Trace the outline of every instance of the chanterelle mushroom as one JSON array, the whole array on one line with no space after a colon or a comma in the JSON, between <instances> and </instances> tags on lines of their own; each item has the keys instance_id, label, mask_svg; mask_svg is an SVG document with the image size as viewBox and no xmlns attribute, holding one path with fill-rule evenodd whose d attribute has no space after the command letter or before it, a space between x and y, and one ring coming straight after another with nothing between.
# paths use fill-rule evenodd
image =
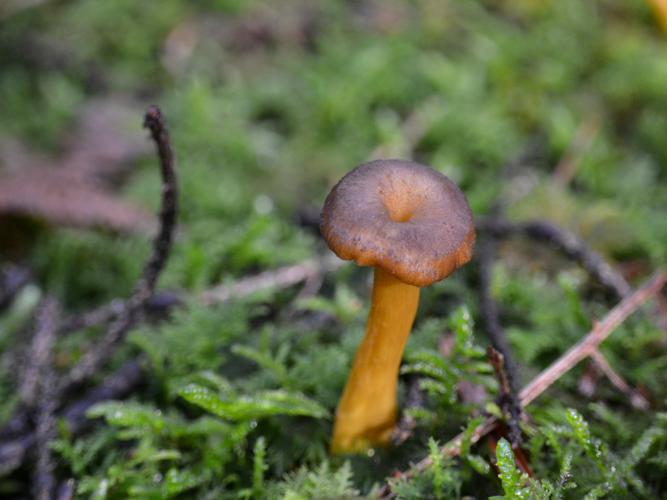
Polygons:
<instances>
[{"instance_id":1,"label":"chanterelle mushroom","mask_svg":"<svg viewBox=\"0 0 667 500\"><path fill-rule=\"evenodd\" d=\"M471 259L475 235L472 214L463 194L455 184L442 174L428 167L408 161L396 160L377 160L359 166L344 176L328 195L321 214L320 229L330 248L341 258L375 268L371 307L364 338L356 354L350 375L336 413L331 450L335 453L358 452L373 446L387 444L395 425L397 409L396 398L398 371L403 351L417 310L420 288L442 279Z\"/></svg>"}]
</instances>

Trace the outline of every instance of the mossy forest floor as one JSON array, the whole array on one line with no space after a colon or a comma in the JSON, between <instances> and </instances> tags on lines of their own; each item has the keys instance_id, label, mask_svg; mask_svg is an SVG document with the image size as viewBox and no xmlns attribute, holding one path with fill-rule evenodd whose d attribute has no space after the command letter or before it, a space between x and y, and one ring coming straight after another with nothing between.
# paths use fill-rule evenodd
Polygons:
<instances>
[{"instance_id":1,"label":"mossy forest floor","mask_svg":"<svg viewBox=\"0 0 667 500\"><path fill-rule=\"evenodd\" d=\"M478 251L491 241L494 215L513 222L542 221L578 237L607 264L626 295L665 266L667 251L667 36L648 0L445 0L263 1L7 0L0 5L0 497L19 499L57 489L62 498L290 498L664 498L667 493L667 303L664 291L632 314L601 344L596 361L583 360L526 408L522 445L513 451L503 425L473 445L473 431L488 414L504 419L500 383L487 357L489 301L494 304L517 366L517 388L524 386L589 332L622 298L580 255L564 252L542 235L526 233L499 238L493 255ZM475 259L449 278L426 289L402 364L400 390L402 442L358 456L330 456L328 450L333 414L366 320L371 272L350 263L337 265L315 230L319 209L330 187L356 164L382 157L410 158L438 169L460 185L481 224ZM167 119L177 162L180 195L175 243L152 299L128 317L122 300L131 295L149 253L161 191L157 160L141 120L149 104L159 105ZM53 400L53 391L90 352L110 356L72 390ZM62 322L112 302L107 317L64 327ZM443 456L438 449L464 430L460 457ZM101 340L124 319L128 325L107 348ZM430 464L408 477L396 474L428 456Z\"/></svg>"}]
</instances>

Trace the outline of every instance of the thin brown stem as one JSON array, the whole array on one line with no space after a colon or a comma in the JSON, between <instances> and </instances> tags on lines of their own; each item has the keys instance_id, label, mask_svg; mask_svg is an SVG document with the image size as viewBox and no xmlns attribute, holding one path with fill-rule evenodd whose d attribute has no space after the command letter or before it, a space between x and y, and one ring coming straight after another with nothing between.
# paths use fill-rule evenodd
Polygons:
<instances>
[{"instance_id":1,"label":"thin brown stem","mask_svg":"<svg viewBox=\"0 0 667 500\"><path fill-rule=\"evenodd\" d=\"M233 298L242 298L257 292L289 287L340 267L342 261L330 259L317 260L311 259L299 263L265 271L254 276L250 276L233 283L220 285L200 293L200 299L203 304L208 305L225 302Z\"/></svg>"},{"instance_id":2,"label":"thin brown stem","mask_svg":"<svg viewBox=\"0 0 667 500\"><path fill-rule=\"evenodd\" d=\"M497 304L491 293L492 267L495 257L495 250L496 242L487 237L481 239L479 249L480 313L484 327L490 340L493 350L498 356L490 356L491 360L497 362L494 366L500 378L501 384L505 381L505 387L501 387L501 396L499 401L504 412L508 415L509 438L513 446L518 446L521 441L521 433L519 425L522 411L518 395L518 369L513 357L506 333L500 322Z\"/></svg>"},{"instance_id":3,"label":"thin brown stem","mask_svg":"<svg viewBox=\"0 0 667 500\"><path fill-rule=\"evenodd\" d=\"M635 389L616 372L605 357L599 350L596 349L592 351L590 356L592 360L599 369L607 378L615 388L619 390L623 394L628 397L632 406L641 410L647 410L650 406L648 401L640 392Z\"/></svg>"},{"instance_id":4,"label":"thin brown stem","mask_svg":"<svg viewBox=\"0 0 667 500\"><path fill-rule=\"evenodd\" d=\"M113 354L114 348L125 336L152 295L158 278L165 265L170 252L177 215L177 183L174 158L166 123L159 109L155 106L151 106L146 113L144 126L149 129L156 146L159 159L162 182L162 195L160 215L160 228L153 241L152 252L144 267L142 274L123 310L110 325L106 333L82 359L77 365L73 367L61 383L59 392L64 393L91 377Z\"/></svg>"},{"instance_id":5,"label":"thin brown stem","mask_svg":"<svg viewBox=\"0 0 667 500\"><path fill-rule=\"evenodd\" d=\"M57 408L55 373L52 364L52 349L55 339L55 335L58 322L59 306L54 298L46 298L41 305L37 315L37 324L31 356L35 363L35 383L23 392L26 404L35 409L35 434L37 458L35 467L32 475L34 499L43 500L50 500L55 489L56 483L54 472L55 466L50 445L51 441L56 438L56 425L55 412Z\"/></svg>"},{"instance_id":6,"label":"thin brown stem","mask_svg":"<svg viewBox=\"0 0 667 500\"><path fill-rule=\"evenodd\" d=\"M667 280L667 274L663 272L658 272L636 291L611 310L601 322L597 323L591 331L579 342L572 347L547 369L542 372L525 387L520 394L520 399L523 406L528 405L563 375L582 360L589 356L622 322L642 304L661 290Z\"/></svg>"}]
</instances>

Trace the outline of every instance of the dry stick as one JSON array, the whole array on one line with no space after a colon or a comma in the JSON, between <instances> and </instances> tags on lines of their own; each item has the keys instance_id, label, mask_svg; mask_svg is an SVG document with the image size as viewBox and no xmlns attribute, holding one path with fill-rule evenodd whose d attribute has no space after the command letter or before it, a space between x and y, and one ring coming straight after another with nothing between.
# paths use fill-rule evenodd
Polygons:
<instances>
[{"instance_id":1,"label":"dry stick","mask_svg":"<svg viewBox=\"0 0 667 500\"><path fill-rule=\"evenodd\" d=\"M582 360L590 355L597 347L602 342L608 337L613 330L643 303L650 298L660 292L667 280L667 273L660 271L655 274L644 284L632 294L611 310L603 320L595 325L591 332L583 339L569 350L554 363L526 386L521 392L520 397L522 405L527 405L531 402L565 373Z\"/></svg>"},{"instance_id":2,"label":"dry stick","mask_svg":"<svg viewBox=\"0 0 667 500\"><path fill-rule=\"evenodd\" d=\"M499 383L501 395L508 395L510 392L510 386L509 379L505 370L505 363L504 356L498 351L491 346L487 347L487 357L495 372Z\"/></svg>"},{"instance_id":3,"label":"dry stick","mask_svg":"<svg viewBox=\"0 0 667 500\"><path fill-rule=\"evenodd\" d=\"M493 217L495 218L483 218L476 221L476 225L480 232L487 232L497 238L504 238L518 234L522 234L536 240L548 242L565 255L577 263L606 288L611 291L620 299L627 297L633 290L621 274L616 271L597 253L588 247L585 242L572 233L563 229L548 221L536 220L520 223L514 223L507 220Z\"/></svg>"},{"instance_id":4,"label":"dry stick","mask_svg":"<svg viewBox=\"0 0 667 500\"><path fill-rule=\"evenodd\" d=\"M55 375L52 365L52 348L55 340L59 307L54 298L46 298L42 303L37 314L37 324L30 355L31 366L27 382L22 388L22 396L25 404L36 409L36 422L35 435L37 459L32 476L34 498L41 500L50 500L56 485L54 474L55 467L49 443L56 437L55 414L57 407Z\"/></svg>"},{"instance_id":5,"label":"dry stick","mask_svg":"<svg viewBox=\"0 0 667 500\"><path fill-rule=\"evenodd\" d=\"M24 404L29 407L34 407L39 398L41 389L40 385L45 371L51 360L51 353L55 340L55 328L57 324L58 306L54 298L46 297L38 307L35 331L26 361L26 367L19 376L19 393Z\"/></svg>"},{"instance_id":6,"label":"dry stick","mask_svg":"<svg viewBox=\"0 0 667 500\"><path fill-rule=\"evenodd\" d=\"M596 349L592 351L590 357L594 363L600 370L619 391L629 398L631 405L636 408L642 410L647 410L650 406L648 400L638 391L629 385L613 368L604 356L599 350Z\"/></svg>"},{"instance_id":7,"label":"dry stick","mask_svg":"<svg viewBox=\"0 0 667 500\"><path fill-rule=\"evenodd\" d=\"M115 347L124 337L133 324L136 318L152 295L158 278L165 264L170 252L177 212L177 184L173 154L165 121L158 107L151 106L145 116L144 126L150 130L152 139L155 143L160 161L162 184L162 202L160 214L160 228L153 242L153 251L145 265L141 276L131 296L127 301L124 309L111 324L105 335L66 376L60 386L61 392L65 392L91 377L112 355Z\"/></svg>"},{"instance_id":8,"label":"dry stick","mask_svg":"<svg viewBox=\"0 0 667 500\"><path fill-rule=\"evenodd\" d=\"M538 220L521 223L512 223L506 220L502 220L487 218L482 221L482 228L489 231L494 237L506 237L515 234L521 234L539 241L545 241L553 245L564 254L579 264L602 285L620 299L627 297L632 291L631 287L620 273L615 270L598 254L587 246L585 242L575 235L547 221ZM631 404L640 409L648 406L648 401L637 391L633 389L625 390L617 382L619 377L604 359L605 366L600 368L615 386L630 397ZM659 328L664 328L659 324Z\"/></svg>"},{"instance_id":9,"label":"dry stick","mask_svg":"<svg viewBox=\"0 0 667 500\"><path fill-rule=\"evenodd\" d=\"M58 331L59 335L66 335L84 329L103 325L110 322L123 313L128 306L129 299L124 299L116 298L109 302L85 312L72 315L64 319L59 326ZM175 292L165 291L156 292L144 303L144 310L148 313L162 313L166 310L181 304L183 301L179 294Z\"/></svg>"},{"instance_id":10,"label":"dry stick","mask_svg":"<svg viewBox=\"0 0 667 500\"><path fill-rule=\"evenodd\" d=\"M200 294L200 299L203 304L208 305L225 302L233 298L245 297L257 292L279 288L285 288L307 280L319 275L333 270L341 266L341 260L328 258L320 260L310 259L294 265L285 266L274 270L270 270L238 281L234 283L219 285Z\"/></svg>"},{"instance_id":11,"label":"dry stick","mask_svg":"<svg viewBox=\"0 0 667 500\"><path fill-rule=\"evenodd\" d=\"M128 300L117 298L109 302L93 309L64 319L59 327L59 334L67 334L72 332L97 326L108 323L123 313L127 307Z\"/></svg>"},{"instance_id":12,"label":"dry stick","mask_svg":"<svg viewBox=\"0 0 667 500\"><path fill-rule=\"evenodd\" d=\"M525 407L533 401L572 368L585 358L591 355L604 340L631 314L649 299L659 293L667 281L667 273L659 271L650 278L639 288L610 311L601 322L597 323L588 334L524 387L520 393L520 403ZM489 417L472 432L471 444L475 444L498 424L495 417ZM447 443L441 449L441 453L445 456L452 457L460 455L463 436L462 432ZM408 479L415 474L424 470L432 464L431 460L427 457L416 464L408 471L394 475L393 478ZM386 485L381 491L381 495L387 496L391 493L390 486Z\"/></svg>"},{"instance_id":13,"label":"dry stick","mask_svg":"<svg viewBox=\"0 0 667 500\"><path fill-rule=\"evenodd\" d=\"M37 459L33 476L33 486L35 493L35 498L41 500L50 500L56 485L54 473L55 465L52 452L49 444L57 437L55 413L59 402L55 398L56 382L52 373L46 372L43 384L44 400L39 404L35 427Z\"/></svg>"},{"instance_id":14,"label":"dry stick","mask_svg":"<svg viewBox=\"0 0 667 500\"><path fill-rule=\"evenodd\" d=\"M513 446L518 446L521 441L520 421L522 410L518 398L518 387L517 366L515 362L504 330L500 322L496 303L491 294L492 266L495 256L495 242L489 238L485 238L480 242L479 249L480 312L484 325L492 345L502 359L498 359L490 356L491 360L497 362L494 366L498 374L506 378L506 387L502 388L502 377L500 378L501 388L500 405L504 412L509 415L508 423L509 431L508 437Z\"/></svg>"},{"instance_id":15,"label":"dry stick","mask_svg":"<svg viewBox=\"0 0 667 500\"><path fill-rule=\"evenodd\" d=\"M174 166L174 159L166 124L159 108L151 106L145 116L144 126L149 129L156 146L159 158L163 188L160 216L160 228L153 242L153 250L145 266L133 293L108 329L105 335L64 378L53 390L53 401L62 400L64 396L82 382L94 375L99 369L113 354L114 348L123 338L153 294L156 282L165 264L170 252L177 212L177 184ZM21 436L0 447L0 471L22 463L26 450L34 444L32 436ZM23 426L12 418L12 422L17 429Z\"/></svg>"}]
</instances>

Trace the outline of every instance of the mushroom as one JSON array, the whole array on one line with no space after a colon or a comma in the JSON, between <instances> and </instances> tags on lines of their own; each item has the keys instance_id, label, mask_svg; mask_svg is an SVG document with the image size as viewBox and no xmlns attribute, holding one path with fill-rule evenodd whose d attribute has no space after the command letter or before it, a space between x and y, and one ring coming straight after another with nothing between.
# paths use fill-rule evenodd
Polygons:
<instances>
[{"instance_id":1,"label":"mushroom","mask_svg":"<svg viewBox=\"0 0 667 500\"><path fill-rule=\"evenodd\" d=\"M336 412L331 449L332 453L352 453L388 444L396 421L398 371L403 351L417 311L420 288L442 279L470 260L475 237L472 213L463 194L450 179L429 167L408 161L390 159L373 161L360 165L343 177L328 195L321 214L320 229L331 250L342 259L355 261L358 265L374 267L372 301L364 338L355 356L351 372Z\"/></svg>"}]
</instances>

